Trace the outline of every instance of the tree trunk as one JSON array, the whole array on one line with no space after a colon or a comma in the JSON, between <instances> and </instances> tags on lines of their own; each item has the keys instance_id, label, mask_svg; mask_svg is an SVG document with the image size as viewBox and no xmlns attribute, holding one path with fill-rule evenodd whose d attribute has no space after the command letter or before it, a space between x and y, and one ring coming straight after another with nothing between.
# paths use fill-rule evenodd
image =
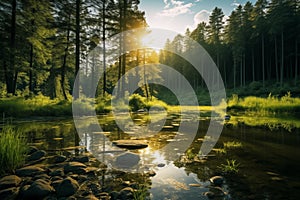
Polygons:
<instances>
[{"instance_id":1,"label":"tree trunk","mask_svg":"<svg viewBox=\"0 0 300 200\"><path fill-rule=\"evenodd\" d=\"M75 91L73 91L74 99L75 100L79 98L80 84L79 85L80 79L79 73L80 67L80 10L81 0L76 0L76 19L75 36L75 44L76 48L75 53L75 77L78 79L74 81L76 82L75 83L74 87Z\"/></svg>"},{"instance_id":2,"label":"tree trunk","mask_svg":"<svg viewBox=\"0 0 300 200\"><path fill-rule=\"evenodd\" d=\"M283 80L284 66L284 42L283 33L283 29L281 32L281 60L280 75L280 85L282 88L283 84Z\"/></svg>"},{"instance_id":3,"label":"tree trunk","mask_svg":"<svg viewBox=\"0 0 300 200\"><path fill-rule=\"evenodd\" d=\"M254 48L252 48L252 80L254 83L255 79L255 61L254 52Z\"/></svg>"},{"instance_id":4,"label":"tree trunk","mask_svg":"<svg viewBox=\"0 0 300 200\"><path fill-rule=\"evenodd\" d=\"M262 47L262 77L263 87L265 87L265 52L264 47L265 49L264 44L264 35L262 34L261 42L262 44L261 43Z\"/></svg>"},{"instance_id":5,"label":"tree trunk","mask_svg":"<svg viewBox=\"0 0 300 200\"><path fill-rule=\"evenodd\" d=\"M6 79L7 87L7 93L15 94L15 86L14 82L15 68L15 46L16 28L16 0L12 0L11 4L12 8L11 13L11 22L10 41L10 57L9 55L10 63L9 70L6 70L7 75L6 73L7 81Z\"/></svg>"},{"instance_id":6,"label":"tree trunk","mask_svg":"<svg viewBox=\"0 0 300 200\"><path fill-rule=\"evenodd\" d=\"M30 48L30 55L29 70L29 89L30 93L33 93L33 46L31 43Z\"/></svg>"},{"instance_id":7,"label":"tree trunk","mask_svg":"<svg viewBox=\"0 0 300 200\"><path fill-rule=\"evenodd\" d=\"M234 90L236 87L236 60L234 57L234 68L233 75L234 77L233 76L234 82Z\"/></svg>"},{"instance_id":8,"label":"tree trunk","mask_svg":"<svg viewBox=\"0 0 300 200\"><path fill-rule=\"evenodd\" d=\"M70 33L70 27L68 27L67 34L67 41L63 59L63 63L61 71L61 87L64 99L67 100L68 100L68 99L65 88L65 77L66 67L67 57L69 49ZM70 17L71 17L69 14L69 24L70 22Z\"/></svg>"},{"instance_id":9,"label":"tree trunk","mask_svg":"<svg viewBox=\"0 0 300 200\"><path fill-rule=\"evenodd\" d=\"M244 86L243 85L243 60L241 55L240 64L240 87Z\"/></svg>"},{"instance_id":10,"label":"tree trunk","mask_svg":"<svg viewBox=\"0 0 300 200\"><path fill-rule=\"evenodd\" d=\"M275 67L276 71L275 69L276 75L276 82L278 83L279 82L278 69L278 62L277 47L277 39L275 35L275 41L274 39L275 43L274 41L275 45L274 48L275 46Z\"/></svg>"},{"instance_id":11,"label":"tree trunk","mask_svg":"<svg viewBox=\"0 0 300 200\"><path fill-rule=\"evenodd\" d=\"M296 39L295 46L295 73L294 84L296 85L297 84L298 74L298 39Z\"/></svg>"},{"instance_id":12,"label":"tree trunk","mask_svg":"<svg viewBox=\"0 0 300 200\"><path fill-rule=\"evenodd\" d=\"M106 35L105 37L106 29L105 31L106 27L105 14L105 0L103 0L102 3L102 16L103 20L102 25L103 32L102 34L102 38L103 44L102 42L103 48L103 96L105 96L106 88L106 43L105 39L106 41Z\"/></svg>"}]
</instances>

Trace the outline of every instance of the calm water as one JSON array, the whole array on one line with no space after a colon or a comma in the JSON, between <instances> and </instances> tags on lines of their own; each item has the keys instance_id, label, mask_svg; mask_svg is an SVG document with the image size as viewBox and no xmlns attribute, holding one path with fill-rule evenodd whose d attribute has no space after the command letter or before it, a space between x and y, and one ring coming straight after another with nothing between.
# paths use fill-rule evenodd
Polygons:
<instances>
[{"instance_id":1,"label":"calm water","mask_svg":"<svg viewBox=\"0 0 300 200\"><path fill-rule=\"evenodd\" d=\"M263 124L252 127L244 124L242 118L233 119L225 124L222 134L215 148L221 150L226 142L236 141L241 143L243 147L228 149L225 154L212 151L206 159L200 160L194 156L199 150L209 123L209 119L199 119L199 129L195 138L189 138L189 132L177 132L180 121L180 116L168 116L165 125L170 125L158 133L151 135L143 136L143 140L147 138L149 146L145 149L129 151L139 156L139 162L135 165L134 160L130 169L126 167L122 170L140 174L155 171L156 175L149 180L150 192L151 199L207 199L202 193L209 191L209 178L219 173L221 164L225 164L226 159L235 160L240 164L239 173L228 177L223 189L230 194L225 198L238 199L297 199L300 194L300 132L295 126L286 127L279 124L277 119L275 124ZM14 124L27 134L29 143L39 146L43 149L53 152L65 148L71 148L77 146L83 146L102 162L106 162L109 167L115 167L116 158L123 155L127 152L112 145L112 141L120 139L134 139L139 137L140 132L123 132L119 130L111 116L99 116L99 122L104 132L87 132L78 136L72 119L53 119L46 122L41 120L19 121ZM148 122L147 116L139 115L134 117L136 124L142 127ZM82 126L93 126L93 123L87 123ZM187 149L182 151L182 147ZM180 133L179 140L177 137Z\"/></svg>"}]
</instances>

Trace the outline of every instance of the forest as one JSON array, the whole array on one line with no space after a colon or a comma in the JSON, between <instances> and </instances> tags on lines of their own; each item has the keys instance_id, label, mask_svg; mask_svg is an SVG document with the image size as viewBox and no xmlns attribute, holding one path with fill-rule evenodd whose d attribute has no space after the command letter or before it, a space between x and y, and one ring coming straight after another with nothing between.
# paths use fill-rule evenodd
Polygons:
<instances>
[{"instance_id":1,"label":"forest","mask_svg":"<svg viewBox=\"0 0 300 200\"><path fill-rule=\"evenodd\" d=\"M69 0L65 1L55 0L48 1L24 0L4 0L0 4L1 59L0 57L1 73L0 80L1 96L13 95L24 96L41 94L52 98L70 100L72 93L76 96L76 92L72 92L75 76L79 70L85 70L79 67L86 59L89 52L101 42L119 33L136 28L147 27L145 13L138 9L139 1L87 0ZM185 35L178 34L175 38L166 41L164 50L160 51L158 56L154 51L146 59L168 65L177 70L189 80L194 89L201 90L206 88L200 74L191 73L192 69L187 62L174 54L168 52L168 50L183 52L190 48L184 40L184 36L192 38L205 48L214 60L222 76L226 88L242 95L245 87L251 88L257 96L272 94L284 95L288 91L292 91L292 95L299 95L299 60L299 49L300 14L299 1L289 0L259 0L253 5L249 2L236 8L225 21L222 8L217 7L211 12L209 23L201 22L195 30L186 30ZM98 94L111 93L117 79L133 66L127 55L123 55L104 76ZM119 48L123 45L119 41Z\"/></svg>"},{"instance_id":2,"label":"forest","mask_svg":"<svg viewBox=\"0 0 300 200\"><path fill-rule=\"evenodd\" d=\"M269 199L299 199L300 181L300 66L299 62L300 26L300 0L265 0L249 1L234 7L228 17L219 6L211 9L208 22L201 22L194 28L188 28L181 33L159 30L161 34L151 39L155 30L147 23L146 12L140 9L143 0L0 0L0 199L120 199L131 200L192 199L264 200ZM191 1L175 0L160 0L162 12L169 6L189 6ZM147 46L147 42L162 38L161 47ZM233 8L232 1L220 0L226 8ZM194 0L200 4L208 6L212 0ZM203 71L198 69L195 63L201 65ZM168 33L167 38L161 33Z\"/></svg>"}]
</instances>

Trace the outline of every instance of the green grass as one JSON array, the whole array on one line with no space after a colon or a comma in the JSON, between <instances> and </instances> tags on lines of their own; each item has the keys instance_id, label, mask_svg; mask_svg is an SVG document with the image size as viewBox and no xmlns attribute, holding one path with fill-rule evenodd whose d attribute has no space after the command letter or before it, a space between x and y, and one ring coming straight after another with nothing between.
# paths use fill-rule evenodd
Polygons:
<instances>
[{"instance_id":1,"label":"green grass","mask_svg":"<svg viewBox=\"0 0 300 200\"><path fill-rule=\"evenodd\" d=\"M290 92L287 93L287 94L281 97L273 96L270 94L267 98L257 97L251 96L243 98L239 98L237 95L233 95L228 101L228 110L235 111L244 111L249 113L247 114L255 113L256 115L263 116L272 115L293 114L300 113L300 98L294 98L292 97Z\"/></svg>"},{"instance_id":2,"label":"green grass","mask_svg":"<svg viewBox=\"0 0 300 200\"><path fill-rule=\"evenodd\" d=\"M226 164L220 164L222 165L218 167L222 170L222 172L227 173L238 173L240 164L235 161L237 160L231 160L227 159L226 162Z\"/></svg>"},{"instance_id":3,"label":"green grass","mask_svg":"<svg viewBox=\"0 0 300 200\"><path fill-rule=\"evenodd\" d=\"M241 148L243 146L241 142L231 141L227 141L229 142L224 142L223 145L225 149L230 149Z\"/></svg>"},{"instance_id":4,"label":"green grass","mask_svg":"<svg viewBox=\"0 0 300 200\"><path fill-rule=\"evenodd\" d=\"M23 165L25 161L25 155L27 151L28 147L27 147L25 138L22 133L19 132L9 126L5 126L1 132L0 133L0 164L1 168L0 169L0 173L1 175L7 172L11 172L15 170L17 168Z\"/></svg>"},{"instance_id":5,"label":"green grass","mask_svg":"<svg viewBox=\"0 0 300 200\"><path fill-rule=\"evenodd\" d=\"M133 192L133 199L136 200L145 200L147 197L149 193L148 191L148 187L144 184L138 184L137 190L136 188Z\"/></svg>"},{"instance_id":6,"label":"green grass","mask_svg":"<svg viewBox=\"0 0 300 200\"><path fill-rule=\"evenodd\" d=\"M1 98L0 101L0 113L4 113L6 117L17 117L40 116L65 116L69 115L69 117L72 113L71 106L71 102L65 101L63 101L56 99L53 100L48 97L41 95L41 94L30 98L18 97Z\"/></svg>"}]
</instances>

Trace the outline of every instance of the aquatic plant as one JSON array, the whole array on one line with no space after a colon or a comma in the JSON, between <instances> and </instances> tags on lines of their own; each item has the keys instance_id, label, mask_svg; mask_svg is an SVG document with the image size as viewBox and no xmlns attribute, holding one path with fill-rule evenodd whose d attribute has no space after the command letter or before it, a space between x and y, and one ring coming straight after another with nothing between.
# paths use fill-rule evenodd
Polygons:
<instances>
[{"instance_id":1,"label":"aquatic plant","mask_svg":"<svg viewBox=\"0 0 300 200\"><path fill-rule=\"evenodd\" d=\"M231 141L227 141L229 142L224 142L223 145L225 149L229 149L240 148L243 146L241 142Z\"/></svg>"},{"instance_id":2,"label":"aquatic plant","mask_svg":"<svg viewBox=\"0 0 300 200\"><path fill-rule=\"evenodd\" d=\"M237 163L236 160L230 159L232 160L226 159L226 164L220 164L222 165L218 167L225 173L237 173L239 170L240 163Z\"/></svg>"},{"instance_id":3,"label":"aquatic plant","mask_svg":"<svg viewBox=\"0 0 300 200\"><path fill-rule=\"evenodd\" d=\"M5 126L0 133L0 166L1 166L0 170L0 174L2 174L6 172L10 172L23 165L25 161L25 155L28 149L27 145L26 144L26 140L23 134L9 126Z\"/></svg>"},{"instance_id":4,"label":"aquatic plant","mask_svg":"<svg viewBox=\"0 0 300 200\"><path fill-rule=\"evenodd\" d=\"M138 184L137 187L138 188L133 191L133 199L136 200L145 200L149 194L148 189L148 187L144 184Z\"/></svg>"}]
</instances>

